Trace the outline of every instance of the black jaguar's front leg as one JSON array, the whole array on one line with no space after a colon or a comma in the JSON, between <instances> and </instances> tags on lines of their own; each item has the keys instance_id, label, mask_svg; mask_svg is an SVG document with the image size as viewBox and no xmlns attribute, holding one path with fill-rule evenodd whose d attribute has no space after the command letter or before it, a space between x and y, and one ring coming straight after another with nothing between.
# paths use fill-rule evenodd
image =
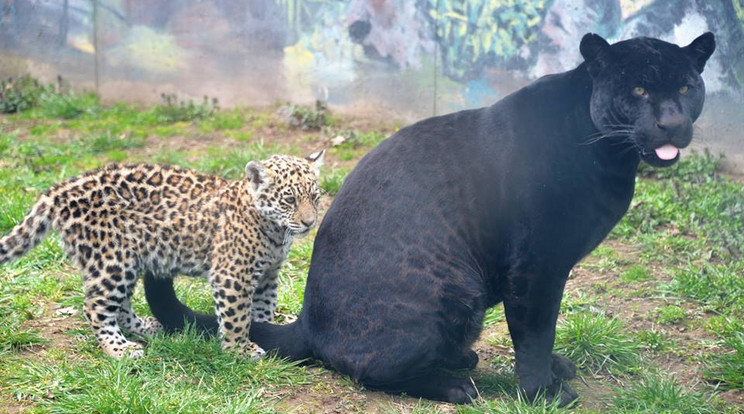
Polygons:
<instances>
[{"instance_id":1,"label":"black jaguar's front leg","mask_svg":"<svg viewBox=\"0 0 744 414\"><path fill-rule=\"evenodd\" d=\"M567 405L579 396L562 380L569 378L572 365L567 359L551 354L554 343L556 323L566 277L561 276L557 278L544 275L537 276L533 273L529 274L510 275L508 293L504 300L505 312L515 351L516 371L520 381L520 386L530 401L543 393L549 402L559 398L561 406Z\"/></svg>"}]
</instances>

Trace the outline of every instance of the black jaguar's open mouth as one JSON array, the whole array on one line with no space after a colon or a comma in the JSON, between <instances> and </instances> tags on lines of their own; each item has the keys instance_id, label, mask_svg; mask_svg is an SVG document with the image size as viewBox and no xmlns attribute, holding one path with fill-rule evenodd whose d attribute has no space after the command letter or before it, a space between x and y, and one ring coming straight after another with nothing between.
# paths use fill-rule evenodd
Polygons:
<instances>
[{"instance_id":1,"label":"black jaguar's open mouth","mask_svg":"<svg viewBox=\"0 0 744 414\"><path fill-rule=\"evenodd\" d=\"M662 160L672 160L676 158L679 154L679 149L671 144L667 144L662 146L655 149L654 151L657 157Z\"/></svg>"},{"instance_id":2,"label":"black jaguar's open mouth","mask_svg":"<svg viewBox=\"0 0 744 414\"><path fill-rule=\"evenodd\" d=\"M641 150L641 158L650 165L657 167L665 167L670 166L676 163L680 156L679 148L671 144L666 144L651 150Z\"/></svg>"}]
</instances>

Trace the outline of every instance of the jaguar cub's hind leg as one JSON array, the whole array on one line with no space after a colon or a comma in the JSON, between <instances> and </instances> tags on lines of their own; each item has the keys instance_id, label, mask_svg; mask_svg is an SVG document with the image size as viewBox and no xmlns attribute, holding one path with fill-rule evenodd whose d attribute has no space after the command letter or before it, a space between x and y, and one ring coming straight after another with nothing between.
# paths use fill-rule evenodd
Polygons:
<instances>
[{"instance_id":1,"label":"jaguar cub's hind leg","mask_svg":"<svg viewBox=\"0 0 744 414\"><path fill-rule=\"evenodd\" d=\"M126 298L122 304L117 320L121 328L127 331L144 336L151 336L159 332L162 328L161 324L153 317L148 317L142 318L136 315L134 311L131 307L131 295L134 289L129 289L129 297Z\"/></svg>"},{"instance_id":2,"label":"jaguar cub's hind leg","mask_svg":"<svg viewBox=\"0 0 744 414\"><path fill-rule=\"evenodd\" d=\"M128 299L131 293L134 283L125 279L125 275L129 272L133 272L133 266L127 266L123 264L106 264L100 263L90 265L85 271L85 283L86 297L84 301L84 312L96 337L105 353L114 357L139 357L143 355L142 346L125 338L120 328L119 321L128 317L136 317L129 307Z\"/></svg>"}]
</instances>

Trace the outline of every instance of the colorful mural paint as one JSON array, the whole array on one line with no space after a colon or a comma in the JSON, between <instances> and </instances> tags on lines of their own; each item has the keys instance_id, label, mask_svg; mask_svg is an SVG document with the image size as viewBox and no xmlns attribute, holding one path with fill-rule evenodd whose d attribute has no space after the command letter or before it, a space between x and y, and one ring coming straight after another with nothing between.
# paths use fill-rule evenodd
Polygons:
<instances>
[{"instance_id":1,"label":"colorful mural paint","mask_svg":"<svg viewBox=\"0 0 744 414\"><path fill-rule=\"evenodd\" d=\"M396 0L219 0L211 2L184 0L0 0L0 52L7 61L24 60L26 70L63 76L83 85L97 84L104 97L137 99L150 94L157 97L164 90L198 96L208 94L228 103L250 104L286 100L323 99L340 106L367 100L420 115L489 104L522 84L545 74L570 69L579 63L578 42L585 32L596 32L612 41L639 35L653 36L684 44L707 29L717 33L719 47L705 75L710 91L741 99L744 86L744 0ZM19 69L0 63L0 75Z\"/></svg>"}]
</instances>

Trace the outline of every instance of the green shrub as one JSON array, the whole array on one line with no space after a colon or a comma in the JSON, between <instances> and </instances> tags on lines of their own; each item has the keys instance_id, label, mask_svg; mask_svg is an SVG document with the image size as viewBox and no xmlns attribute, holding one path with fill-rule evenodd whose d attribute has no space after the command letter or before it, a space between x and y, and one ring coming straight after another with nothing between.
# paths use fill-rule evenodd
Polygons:
<instances>
[{"instance_id":1,"label":"green shrub","mask_svg":"<svg viewBox=\"0 0 744 414\"><path fill-rule=\"evenodd\" d=\"M196 103L191 100L185 101L179 100L175 94L161 94L162 103L154 108L154 112L157 118L160 123L190 122L205 119L215 114L219 109L219 104L216 98L210 99L205 95L201 103Z\"/></svg>"},{"instance_id":2,"label":"green shrub","mask_svg":"<svg viewBox=\"0 0 744 414\"><path fill-rule=\"evenodd\" d=\"M309 107L289 104L280 108L280 114L286 116L288 125L293 128L305 130L316 130L326 126L330 125L330 118L327 103L317 100L314 107Z\"/></svg>"},{"instance_id":3,"label":"green shrub","mask_svg":"<svg viewBox=\"0 0 744 414\"><path fill-rule=\"evenodd\" d=\"M50 86L45 86L36 79L29 76L23 76L16 78L9 78L4 81L0 81L0 113L12 113L21 112L32 108L38 105L40 98L42 94L51 90Z\"/></svg>"}]
</instances>

